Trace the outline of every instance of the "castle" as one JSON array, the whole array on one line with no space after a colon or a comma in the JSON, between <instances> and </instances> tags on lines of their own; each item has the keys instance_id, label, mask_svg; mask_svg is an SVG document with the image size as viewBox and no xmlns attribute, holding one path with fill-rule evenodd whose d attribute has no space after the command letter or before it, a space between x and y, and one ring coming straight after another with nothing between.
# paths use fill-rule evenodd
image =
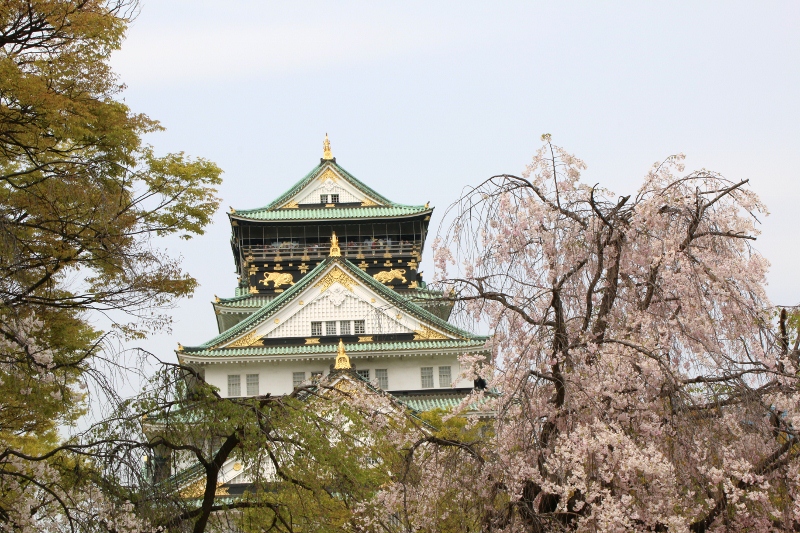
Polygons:
<instances>
[{"instance_id":1,"label":"castle","mask_svg":"<svg viewBox=\"0 0 800 533\"><path fill-rule=\"evenodd\" d=\"M326 134L320 163L288 190L265 207L243 210L231 209L229 216L232 232L231 245L239 281L233 297L215 299L213 306L219 331L213 339L196 346L178 346L178 361L195 369L207 382L217 387L223 397L237 397L290 394L296 387L321 379L331 371L341 345L357 374L416 411L457 405L476 384L460 377L459 355L485 352L486 338L461 330L448 322L451 307L440 293L429 290L418 271L433 210L428 204L412 206L395 203L371 189L336 163Z\"/></svg>"}]
</instances>

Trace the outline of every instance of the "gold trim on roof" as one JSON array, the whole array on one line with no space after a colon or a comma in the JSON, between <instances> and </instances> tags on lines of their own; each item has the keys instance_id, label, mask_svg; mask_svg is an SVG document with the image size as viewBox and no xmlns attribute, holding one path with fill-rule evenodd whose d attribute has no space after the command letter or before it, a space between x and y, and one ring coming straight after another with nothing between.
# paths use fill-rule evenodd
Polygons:
<instances>
[{"instance_id":1,"label":"gold trim on roof","mask_svg":"<svg viewBox=\"0 0 800 533\"><path fill-rule=\"evenodd\" d=\"M337 370L350 369L351 367L350 361L348 356L345 351L343 342L340 337L335 365L333 369Z\"/></svg>"},{"instance_id":2,"label":"gold trim on roof","mask_svg":"<svg viewBox=\"0 0 800 533\"><path fill-rule=\"evenodd\" d=\"M257 346L261 346L260 338L261 336L255 331L253 331L241 338L225 346L227 348L244 347Z\"/></svg>"},{"instance_id":3,"label":"gold trim on roof","mask_svg":"<svg viewBox=\"0 0 800 533\"><path fill-rule=\"evenodd\" d=\"M203 477L186 487L179 493L182 498L199 498L205 495L206 482L206 478ZM228 488L223 486L224 482L218 482L215 491L215 496L229 495Z\"/></svg>"},{"instance_id":4,"label":"gold trim on roof","mask_svg":"<svg viewBox=\"0 0 800 533\"><path fill-rule=\"evenodd\" d=\"M321 288L321 293L326 291L328 289L335 283L339 283L346 287L348 290L352 291L352 287L354 282L346 273L337 266L336 266L318 282L314 285Z\"/></svg>"},{"instance_id":5,"label":"gold trim on roof","mask_svg":"<svg viewBox=\"0 0 800 533\"><path fill-rule=\"evenodd\" d=\"M370 207L376 206L380 205L368 198L365 198L363 202L362 200L361 206L364 207Z\"/></svg>"},{"instance_id":6,"label":"gold trim on roof","mask_svg":"<svg viewBox=\"0 0 800 533\"><path fill-rule=\"evenodd\" d=\"M330 179L333 181L338 183L339 176L330 168L328 168L319 176L318 180L322 182L327 181L325 180Z\"/></svg>"},{"instance_id":7,"label":"gold trim on roof","mask_svg":"<svg viewBox=\"0 0 800 533\"><path fill-rule=\"evenodd\" d=\"M425 325L420 324L420 329L415 330L415 335L413 340L444 340L449 338Z\"/></svg>"},{"instance_id":8,"label":"gold trim on roof","mask_svg":"<svg viewBox=\"0 0 800 533\"><path fill-rule=\"evenodd\" d=\"M282 209L299 209L299 204L294 200L282 206Z\"/></svg>"}]
</instances>

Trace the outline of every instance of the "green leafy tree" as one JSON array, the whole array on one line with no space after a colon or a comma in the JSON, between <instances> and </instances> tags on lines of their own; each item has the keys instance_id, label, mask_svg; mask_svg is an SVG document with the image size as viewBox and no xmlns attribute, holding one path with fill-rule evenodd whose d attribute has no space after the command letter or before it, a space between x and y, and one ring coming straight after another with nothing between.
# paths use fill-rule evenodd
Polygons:
<instances>
[{"instance_id":1,"label":"green leafy tree","mask_svg":"<svg viewBox=\"0 0 800 533\"><path fill-rule=\"evenodd\" d=\"M111 336L133 340L170 326L166 312L177 299L191 294L198 283L158 246L155 238L174 234L186 238L202 233L218 205L215 188L220 182L221 169L207 160L190 158L182 153L159 156L142 140L144 135L162 129L156 121L132 111L119 99L123 87L109 66L109 55L119 48L136 4L125 0L5 0L0 5L0 394L0 520L6 529L81 527L94 530L133 527L127 508L107 499L110 480L103 478L84 435L65 440L57 428L71 425L86 409L86 389L115 393L98 366L120 364L110 347ZM114 318L114 328L103 332L90 325L97 312Z\"/></svg>"},{"instance_id":2,"label":"green leafy tree","mask_svg":"<svg viewBox=\"0 0 800 533\"><path fill-rule=\"evenodd\" d=\"M117 500L130 502L134 514L154 527L176 532L232 531L289 533L302 532L330 533L363 528L359 522L372 499L404 465L402 448L396 446L393 435L405 435L406 440L420 434L422 422L413 418L396 402L366 386L340 388L324 382L295 390L291 395L277 397L225 398L190 368L165 364L140 396L121 405L115 416L96 428L95 456L107 458L106 477L127 480L115 487ZM243 494L227 494L232 465L236 464L237 487L247 487Z\"/></svg>"}]
</instances>

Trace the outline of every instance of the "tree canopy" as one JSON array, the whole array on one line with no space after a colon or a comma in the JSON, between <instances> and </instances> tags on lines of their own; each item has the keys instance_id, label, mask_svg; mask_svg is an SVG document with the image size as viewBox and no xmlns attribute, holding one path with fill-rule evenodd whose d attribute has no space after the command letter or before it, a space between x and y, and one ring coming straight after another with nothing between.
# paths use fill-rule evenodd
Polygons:
<instances>
[{"instance_id":1,"label":"tree canopy","mask_svg":"<svg viewBox=\"0 0 800 533\"><path fill-rule=\"evenodd\" d=\"M86 443L77 438L64 440L59 428L69 427L84 412L87 387L114 395L98 364L118 364L109 335L133 339L169 326L168 308L179 298L191 294L198 283L181 268L179 260L159 248L157 237L175 234L187 238L202 233L218 205L215 188L220 182L221 171L214 163L177 153L160 156L142 137L162 128L157 122L128 108L120 99L123 87L109 66L109 55L120 47L129 19L137 5L125 0L11 0L0 3L0 391L0 520L11 530L74 525L82 515L87 528L94 522L86 518L106 508L106 527L113 530L117 504L105 507L97 486L92 487L91 465L79 452ZM97 312L115 321L113 328L104 332L95 328Z\"/></svg>"},{"instance_id":2,"label":"tree canopy","mask_svg":"<svg viewBox=\"0 0 800 533\"><path fill-rule=\"evenodd\" d=\"M544 137L544 144L522 176L498 175L469 190L453 208L454 222L436 245L438 279L471 319L487 322L493 333L491 361L465 360L474 376L483 376L498 394L485 399L495 413L493 436L478 443L479 455L463 453L464 463L480 481L481 531L754 531L791 530L800 527L798 460L798 334L790 311L773 309L764 291L768 263L753 247L765 208L745 180L733 181L707 169L684 174L681 155L654 165L635 194L618 196L606 189L580 182L585 163ZM459 476L440 476L418 499L427 502L460 486ZM422 513L410 529L434 532L437 519Z\"/></svg>"}]
</instances>

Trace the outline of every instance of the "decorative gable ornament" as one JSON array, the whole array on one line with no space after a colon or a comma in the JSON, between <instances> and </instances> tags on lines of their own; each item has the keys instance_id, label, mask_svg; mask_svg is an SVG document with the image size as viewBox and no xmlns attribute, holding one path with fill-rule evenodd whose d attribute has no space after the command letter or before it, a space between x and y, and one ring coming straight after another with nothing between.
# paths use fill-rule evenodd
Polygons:
<instances>
[{"instance_id":1,"label":"decorative gable ornament","mask_svg":"<svg viewBox=\"0 0 800 533\"><path fill-rule=\"evenodd\" d=\"M350 369L351 367L349 356L346 354L343 341L340 338L338 348L337 355L334 368L336 370L343 370Z\"/></svg>"},{"instance_id":2,"label":"decorative gable ornament","mask_svg":"<svg viewBox=\"0 0 800 533\"><path fill-rule=\"evenodd\" d=\"M323 142L323 155L322 160L333 160L334 158L332 154L330 141L326 132L325 138Z\"/></svg>"}]
</instances>

